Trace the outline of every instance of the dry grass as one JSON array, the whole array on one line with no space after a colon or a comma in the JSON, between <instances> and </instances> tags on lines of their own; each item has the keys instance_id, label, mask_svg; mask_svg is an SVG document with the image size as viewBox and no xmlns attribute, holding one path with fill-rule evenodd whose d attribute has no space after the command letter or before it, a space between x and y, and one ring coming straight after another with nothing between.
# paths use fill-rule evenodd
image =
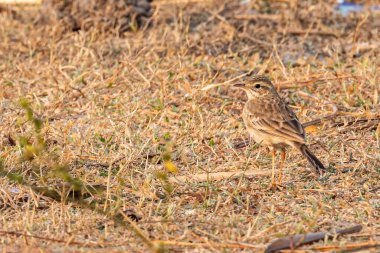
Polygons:
<instances>
[{"instance_id":1,"label":"dry grass","mask_svg":"<svg viewBox=\"0 0 380 253\"><path fill-rule=\"evenodd\" d=\"M118 35L112 31L100 32L95 28L84 32L64 32L58 24L53 23L48 26L34 24L31 16L38 12L33 9L3 9L0 13L0 137L1 155L5 170L18 173L33 186L57 186L63 181L52 176L53 164L68 165L70 174L86 184L103 186L107 189L98 196L89 197L103 210L121 210L129 217L140 217L136 228L153 243L165 244L166 249L179 252L261 252L271 240L289 234L329 230L361 223L365 227L361 233L303 247L307 250L328 251L347 245L363 245L380 241L380 218L379 87L380 59L379 14L366 12L346 17L338 17L326 2L294 4L297 1L279 1L271 5L252 1L251 7L262 11L257 16L246 11L248 6L210 1L203 2L195 1L157 1L150 21L138 31ZM0 201L1 213L1 243L7 251L77 251L146 252L147 246L130 226L122 226L105 215L73 202L62 203L32 192L30 188L13 183L5 177L1 179ZM335 116L310 129L308 140L313 150L330 169L325 179L318 179L303 157L293 150L288 153L284 189L280 191L266 190L271 178L263 174L213 180L196 180L195 174L252 170L265 171L271 169L270 156L266 149L253 144L242 149L234 149L234 142L248 138L240 117L244 94L227 86L201 91L207 84L224 82L249 70L269 74L304 123L331 114L330 102L339 110ZM33 129L19 103L21 97L30 102L34 112L43 122L42 134L47 146L43 152L28 162L19 160L25 150L20 147L19 136L26 136L30 143L35 142ZM190 179L180 181L164 179L175 175L164 167Z\"/></svg>"}]
</instances>

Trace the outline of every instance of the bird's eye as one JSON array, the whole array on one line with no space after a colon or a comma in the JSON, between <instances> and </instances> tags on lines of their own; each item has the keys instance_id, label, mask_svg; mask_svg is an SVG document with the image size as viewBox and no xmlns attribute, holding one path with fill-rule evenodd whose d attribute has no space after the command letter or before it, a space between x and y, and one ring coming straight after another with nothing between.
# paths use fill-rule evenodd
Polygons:
<instances>
[{"instance_id":1,"label":"bird's eye","mask_svg":"<svg viewBox=\"0 0 380 253\"><path fill-rule=\"evenodd\" d=\"M255 84L255 86L254 87L258 89L262 86L259 84Z\"/></svg>"}]
</instances>

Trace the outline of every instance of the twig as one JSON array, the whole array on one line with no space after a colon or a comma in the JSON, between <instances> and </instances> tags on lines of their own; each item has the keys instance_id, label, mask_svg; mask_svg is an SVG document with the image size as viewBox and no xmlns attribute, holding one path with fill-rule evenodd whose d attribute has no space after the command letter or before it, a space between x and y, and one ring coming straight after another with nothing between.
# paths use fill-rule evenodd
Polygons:
<instances>
[{"instance_id":1,"label":"twig","mask_svg":"<svg viewBox=\"0 0 380 253\"><path fill-rule=\"evenodd\" d=\"M304 234L299 234L278 239L273 242L266 248L265 253L270 253L275 252L279 250L286 249L294 249L304 244L306 244L321 240L325 238L326 236L331 239L334 235L338 235L338 236L346 234L356 233L361 231L363 226L359 225L355 225L355 226L349 228L337 230L335 234L333 232L332 234L325 232L310 233Z\"/></svg>"},{"instance_id":2,"label":"twig","mask_svg":"<svg viewBox=\"0 0 380 253\"><path fill-rule=\"evenodd\" d=\"M345 122L334 123L332 126L333 127L335 127L350 126L356 123L365 123L373 121L380 121L380 118L373 118L369 119L356 119L351 121Z\"/></svg>"},{"instance_id":3,"label":"twig","mask_svg":"<svg viewBox=\"0 0 380 253\"><path fill-rule=\"evenodd\" d=\"M350 121L346 123L341 123L343 122L333 124L332 128L333 127L340 127L342 126L347 127L341 130L339 130L339 133L343 133L349 131L349 130L353 130L355 131L367 129L370 131L375 130L378 126L380 123L380 118L375 118L373 119L358 119ZM353 125L357 123L359 123L359 126L354 126ZM360 125L360 123L366 123L368 124L364 124ZM346 126L353 126L349 128Z\"/></svg>"},{"instance_id":4,"label":"twig","mask_svg":"<svg viewBox=\"0 0 380 253\"><path fill-rule=\"evenodd\" d=\"M69 242L65 240L53 238L46 237L42 236L26 234L25 232L23 233L15 231L0 231L0 234L5 235L10 235L20 237L27 237L34 238L42 240L60 243L64 243L68 245L78 245L83 246L89 244L91 244L91 242L87 243L84 242L70 241Z\"/></svg>"},{"instance_id":5,"label":"twig","mask_svg":"<svg viewBox=\"0 0 380 253\"><path fill-rule=\"evenodd\" d=\"M368 242L356 243L348 244L344 245L340 245L322 246L318 246L312 247L312 250L325 251L331 252L332 251L336 251L341 252L345 250L355 250L355 252L367 248L380 247L380 241L366 241Z\"/></svg>"},{"instance_id":6,"label":"twig","mask_svg":"<svg viewBox=\"0 0 380 253\"><path fill-rule=\"evenodd\" d=\"M240 141L233 144L233 147L236 149L240 149L245 147L249 145L250 143L250 139L245 139L247 140Z\"/></svg>"},{"instance_id":7,"label":"twig","mask_svg":"<svg viewBox=\"0 0 380 253\"><path fill-rule=\"evenodd\" d=\"M239 171L225 172L205 173L186 176L181 176L173 177L169 178L169 182L172 183L182 183L188 181L204 182L207 181L217 181L226 179L230 179L237 178L241 176L251 177L252 176L263 176L270 175L271 172L268 170L247 170L245 171Z\"/></svg>"},{"instance_id":8,"label":"twig","mask_svg":"<svg viewBox=\"0 0 380 253\"><path fill-rule=\"evenodd\" d=\"M245 15L243 15L243 14L241 15L235 15L234 18L240 20L265 20L274 21L278 21L282 19L282 15L264 14Z\"/></svg>"},{"instance_id":9,"label":"twig","mask_svg":"<svg viewBox=\"0 0 380 253\"><path fill-rule=\"evenodd\" d=\"M111 166L113 167L114 166L127 157L124 155L118 158L116 158L112 161L109 163L104 163L95 161L98 160L100 158L95 156L80 155L76 155L77 158L84 160L94 161L95 162L90 163L86 163L86 166L92 166L96 167L97 166L107 168ZM137 158L146 158L150 159L156 156L160 155L160 153L150 153L147 155L145 155Z\"/></svg>"},{"instance_id":10,"label":"twig","mask_svg":"<svg viewBox=\"0 0 380 253\"><path fill-rule=\"evenodd\" d=\"M187 242L169 241L156 240L151 242L163 245L169 245L187 247L208 247L206 248L213 246L213 247L226 248L236 248L245 249L243 248L250 249L257 249L261 247L255 245L243 243L217 243L213 242L212 244L206 243Z\"/></svg>"},{"instance_id":11,"label":"twig","mask_svg":"<svg viewBox=\"0 0 380 253\"><path fill-rule=\"evenodd\" d=\"M234 81L239 79L250 74L251 72L250 70L249 72L242 74L226 81L221 83L216 83L210 84L200 89L201 91L205 91L216 87L222 86L228 84L229 84Z\"/></svg>"},{"instance_id":12,"label":"twig","mask_svg":"<svg viewBox=\"0 0 380 253\"><path fill-rule=\"evenodd\" d=\"M270 48L274 47L273 46L271 43L255 38L246 33L242 34L237 34L238 37L243 39L247 39L254 43L260 44L264 46L266 46Z\"/></svg>"},{"instance_id":13,"label":"twig","mask_svg":"<svg viewBox=\"0 0 380 253\"><path fill-rule=\"evenodd\" d=\"M59 243L62 243L66 245L74 245L90 247L90 246L94 247L105 246L117 246L130 245L131 242L127 241L119 242L97 242L91 241L83 242L72 240L66 240L60 239L41 236L37 235L27 234L25 232L11 231L6 231L2 230L0 233L2 235L7 235L19 237L26 237L33 238L41 240Z\"/></svg>"},{"instance_id":14,"label":"twig","mask_svg":"<svg viewBox=\"0 0 380 253\"><path fill-rule=\"evenodd\" d=\"M332 36L336 38L338 38L338 35L332 31L323 31L313 30L309 31L305 30L287 30L286 33L294 35L302 35L307 34L327 36ZM282 31L278 31L281 32L282 34Z\"/></svg>"}]
</instances>

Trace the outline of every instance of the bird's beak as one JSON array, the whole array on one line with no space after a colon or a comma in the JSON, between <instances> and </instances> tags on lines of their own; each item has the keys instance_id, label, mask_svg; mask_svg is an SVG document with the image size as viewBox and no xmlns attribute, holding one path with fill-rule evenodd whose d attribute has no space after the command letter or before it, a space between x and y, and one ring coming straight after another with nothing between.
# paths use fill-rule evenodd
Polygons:
<instances>
[{"instance_id":1,"label":"bird's beak","mask_svg":"<svg viewBox=\"0 0 380 253\"><path fill-rule=\"evenodd\" d=\"M237 83L232 85L235 87L239 87L237 88L245 87L245 83Z\"/></svg>"}]
</instances>

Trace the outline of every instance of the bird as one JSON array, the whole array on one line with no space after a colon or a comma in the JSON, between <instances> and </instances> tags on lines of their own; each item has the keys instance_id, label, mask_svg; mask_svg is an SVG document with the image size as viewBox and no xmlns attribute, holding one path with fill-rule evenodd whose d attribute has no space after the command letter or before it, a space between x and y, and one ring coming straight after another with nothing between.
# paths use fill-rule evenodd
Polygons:
<instances>
[{"instance_id":1,"label":"bird","mask_svg":"<svg viewBox=\"0 0 380 253\"><path fill-rule=\"evenodd\" d=\"M267 76L258 75L248 77L242 82L233 84L233 86L244 90L248 98L243 108L242 117L247 130L251 138L257 143L270 148L272 152L272 175L270 188L280 188L282 181L282 172L286 156L286 147L290 146L298 150L309 162L316 170L318 174L322 175L326 170L321 161L311 152L306 143L306 137L305 130L297 116L278 93L270 80ZM276 150L281 150L281 161L278 182L275 179L275 164Z\"/></svg>"}]
</instances>

